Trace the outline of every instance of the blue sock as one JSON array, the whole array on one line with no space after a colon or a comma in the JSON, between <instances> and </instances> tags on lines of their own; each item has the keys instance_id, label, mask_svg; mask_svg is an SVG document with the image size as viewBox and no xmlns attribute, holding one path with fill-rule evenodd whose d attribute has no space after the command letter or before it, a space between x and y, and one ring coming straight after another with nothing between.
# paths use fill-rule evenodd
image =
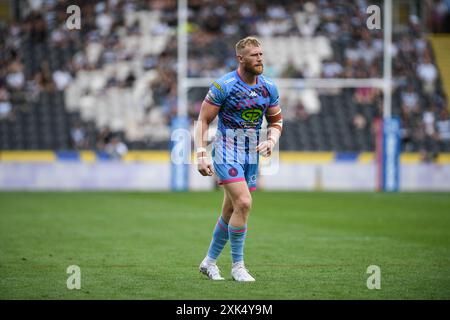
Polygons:
<instances>
[{"instance_id":1,"label":"blue sock","mask_svg":"<svg viewBox=\"0 0 450 320\"><path fill-rule=\"evenodd\" d=\"M232 259L233 263L243 261L244 257L244 244L247 231L247 224L242 227L236 227L229 225L228 227Z\"/></svg>"},{"instance_id":2,"label":"blue sock","mask_svg":"<svg viewBox=\"0 0 450 320\"><path fill-rule=\"evenodd\" d=\"M207 254L210 259L217 260L217 259L222 251L227 242L229 237L228 234L228 225L221 216L220 216L213 232L213 237Z\"/></svg>"}]
</instances>

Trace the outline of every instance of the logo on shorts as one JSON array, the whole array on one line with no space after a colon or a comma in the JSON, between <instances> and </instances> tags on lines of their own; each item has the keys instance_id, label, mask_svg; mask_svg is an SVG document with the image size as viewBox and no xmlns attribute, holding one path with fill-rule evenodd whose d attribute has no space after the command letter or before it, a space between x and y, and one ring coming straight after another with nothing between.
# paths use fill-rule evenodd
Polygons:
<instances>
[{"instance_id":1,"label":"logo on shorts","mask_svg":"<svg viewBox=\"0 0 450 320\"><path fill-rule=\"evenodd\" d=\"M252 175L250 178L250 182L255 183L257 178L256 175Z\"/></svg>"},{"instance_id":2,"label":"logo on shorts","mask_svg":"<svg viewBox=\"0 0 450 320\"><path fill-rule=\"evenodd\" d=\"M229 175L233 177L237 176L238 172L239 171L235 168L233 167L228 170Z\"/></svg>"}]
</instances>

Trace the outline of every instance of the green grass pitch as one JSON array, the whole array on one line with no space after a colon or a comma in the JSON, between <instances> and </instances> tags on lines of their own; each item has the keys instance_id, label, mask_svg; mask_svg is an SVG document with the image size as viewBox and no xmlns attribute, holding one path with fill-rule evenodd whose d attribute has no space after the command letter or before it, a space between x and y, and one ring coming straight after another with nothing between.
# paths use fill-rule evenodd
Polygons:
<instances>
[{"instance_id":1,"label":"green grass pitch","mask_svg":"<svg viewBox=\"0 0 450 320\"><path fill-rule=\"evenodd\" d=\"M235 283L230 276L230 249L228 244L218 262L226 281L212 282L198 272L198 265L206 253L222 201L222 191L212 192L164 193L64 193L19 193L0 193L0 299L450 299L450 195L446 193L402 193L398 194L358 193L255 192L245 249L246 265L256 279L256 283ZM78 265L81 269L81 290L68 290L66 268L71 265ZM381 289L369 290L365 284L369 275L366 271L371 264L381 268Z\"/></svg>"}]
</instances>

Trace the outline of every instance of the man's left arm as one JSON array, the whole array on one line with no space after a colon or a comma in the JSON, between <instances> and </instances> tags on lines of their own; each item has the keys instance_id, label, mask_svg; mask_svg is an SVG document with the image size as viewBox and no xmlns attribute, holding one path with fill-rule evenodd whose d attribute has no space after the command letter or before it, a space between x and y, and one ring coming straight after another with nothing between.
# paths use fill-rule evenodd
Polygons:
<instances>
[{"instance_id":1,"label":"man's left arm","mask_svg":"<svg viewBox=\"0 0 450 320\"><path fill-rule=\"evenodd\" d=\"M268 108L265 116L268 124L268 139L260 143L257 147L257 151L261 153L265 157L270 156L274 147L279 140L282 130L283 125L283 121L281 109L278 105Z\"/></svg>"}]
</instances>

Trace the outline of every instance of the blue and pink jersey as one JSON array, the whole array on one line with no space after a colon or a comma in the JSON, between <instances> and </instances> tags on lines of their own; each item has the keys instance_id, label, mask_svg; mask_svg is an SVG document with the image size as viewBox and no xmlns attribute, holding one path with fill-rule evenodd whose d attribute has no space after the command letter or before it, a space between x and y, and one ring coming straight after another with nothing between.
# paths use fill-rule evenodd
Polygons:
<instances>
[{"instance_id":1,"label":"blue and pink jersey","mask_svg":"<svg viewBox=\"0 0 450 320\"><path fill-rule=\"evenodd\" d=\"M242 181L246 181L251 192L256 189L256 183L259 159L256 147L259 143L260 131L264 116L269 108L278 106L279 102L278 90L274 83L262 75L258 76L255 85L251 86L243 81L236 69L213 82L204 101L220 108L218 115L218 130L213 145L213 162L220 184Z\"/></svg>"},{"instance_id":2,"label":"blue and pink jersey","mask_svg":"<svg viewBox=\"0 0 450 320\"><path fill-rule=\"evenodd\" d=\"M218 128L214 144L216 155L219 150L223 152L218 155L225 162L232 160L242 163L249 163L249 152L255 149L259 141L259 135L264 116L268 108L278 106L279 101L278 91L276 85L271 81L262 75L257 76L256 84L252 86L249 85L242 80L237 70L235 70L225 75L219 79L213 82L205 99L205 101L220 108L218 115ZM254 159L257 159L256 154L254 154Z\"/></svg>"},{"instance_id":3,"label":"blue and pink jersey","mask_svg":"<svg viewBox=\"0 0 450 320\"><path fill-rule=\"evenodd\" d=\"M268 108L278 106L279 101L278 91L276 85L271 81L262 75L258 76L256 85L251 86L245 83L241 78L237 70L235 70L213 82L205 99L208 102L220 108L218 116L219 117L218 130L225 134L225 129L260 129L265 114Z\"/></svg>"}]
</instances>

